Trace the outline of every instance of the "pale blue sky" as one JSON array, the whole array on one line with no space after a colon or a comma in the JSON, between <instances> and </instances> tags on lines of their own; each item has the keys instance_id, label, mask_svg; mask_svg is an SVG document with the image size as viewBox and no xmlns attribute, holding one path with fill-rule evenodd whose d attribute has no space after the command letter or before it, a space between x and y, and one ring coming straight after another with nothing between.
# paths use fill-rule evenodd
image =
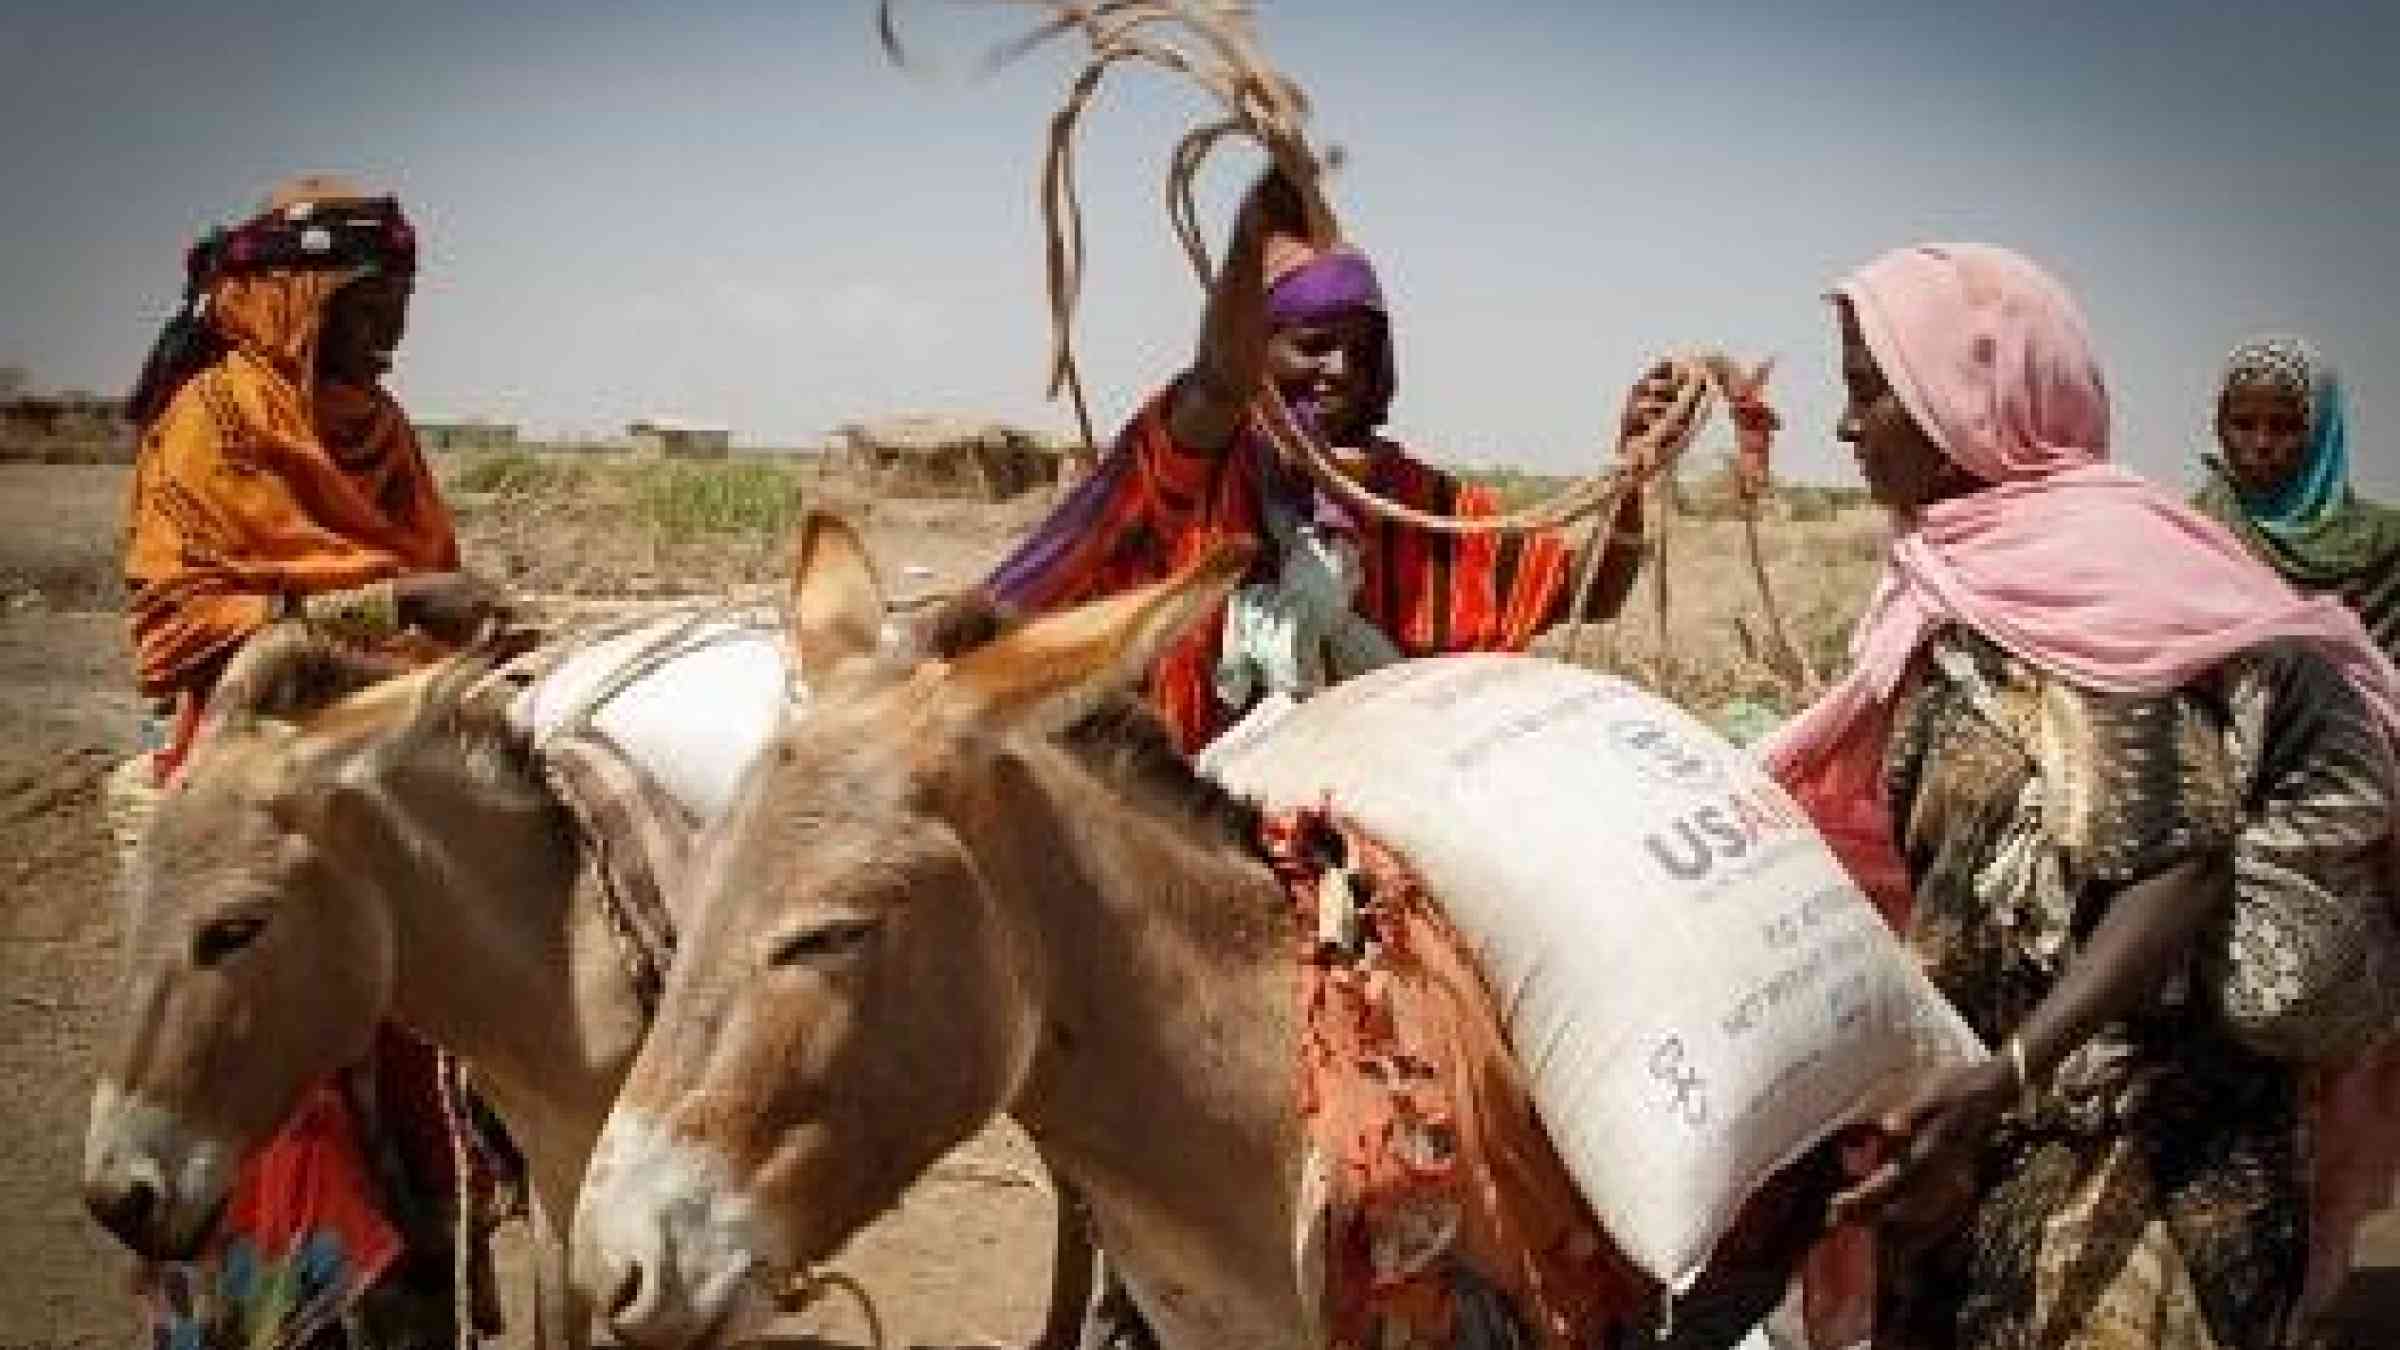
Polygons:
<instances>
[{"instance_id":1,"label":"pale blue sky","mask_svg":"<svg viewBox=\"0 0 2400 1350\"><path fill-rule=\"evenodd\" d=\"M1338 204L1385 271L1403 341L1396 429L1436 457L1575 470L1592 462L1625 380L1657 349L1703 343L1780 356L1787 472L1837 482L1854 476L1829 431L1836 386L1825 286L1884 247L1931 238L1982 238L2022 248L2062 273L2088 305L2114 388L2120 456L2147 473L2187 481L2223 349L2265 326L2315 335L2351 376L2355 451L2370 487L2400 491L2400 288L2391 250L2400 207L2400 5L2378 0L2227 7L2194 3L1628 3L1269 0L1263 21L1270 51L1316 95L1323 136L1350 148ZM1037 388L1046 339L1032 189L1044 120L1063 87L1056 55L981 80L912 80L882 62L865 2L521 4L82 0L0 13L0 356L51 384L121 390L178 289L180 248L203 226L241 214L285 172L330 168L393 184L421 224L427 263L395 386L420 416L497 415L545 432L604 431L649 412L726 420L749 442L809 441L847 417L901 408L980 409L1063 428ZM1097 407L1109 423L1187 355L1199 303L1157 206L1165 148L1199 106L1187 91L1139 73L1103 93L1083 162L1094 254L1083 338ZM1017 19L923 3L903 12L911 32L957 71ZM1213 234L1247 169L1228 163L1212 182Z\"/></svg>"}]
</instances>

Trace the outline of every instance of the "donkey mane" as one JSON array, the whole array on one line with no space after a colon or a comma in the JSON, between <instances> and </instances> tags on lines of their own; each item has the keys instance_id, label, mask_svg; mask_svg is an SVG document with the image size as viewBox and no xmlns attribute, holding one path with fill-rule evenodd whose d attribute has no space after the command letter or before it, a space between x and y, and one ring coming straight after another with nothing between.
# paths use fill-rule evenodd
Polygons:
<instances>
[{"instance_id":1,"label":"donkey mane","mask_svg":"<svg viewBox=\"0 0 2400 1350\"><path fill-rule=\"evenodd\" d=\"M1131 787L1162 808L1183 815L1205 829L1219 833L1256 854L1263 811L1254 801L1237 795L1198 772L1176 744L1166 724L1144 699L1121 693L1109 697L1062 732L1059 741L1091 770L1108 781Z\"/></svg>"},{"instance_id":2,"label":"donkey mane","mask_svg":"<svg viewBox=\"0 0 2400 1350\"><path fill-rule=\"evenodd\" d=\"M1157 805L1184 816L1255 851L1262 812L1258 806L1198 773L1175 743L1169 729L1146 700L1127 692L1109 696L1059 734L1058 740L1089 769L1110 782L1132 787ZM978 589L942 601L913 627L918 651L935 659L954 660L998 640L1022 624L1019 617Z\"/></svg>"},{"instance_id":3,"label":"donkey mane","mask_svg":"<svg viewBox=\"0 0 2400 1350\"><path fill-rule=\"evenodd\" d=\"M360 651L313 632L302 624L289 622L273 625L247 643L227 667L210 702L223 715L297 721L324 710L353 695L408 672L409 667L394 658Z\"/></svg>"},{"instance_id":4,"label":"donkey mane","mask_svg":"<svg viewBox=\"0 0 2400 1350\"><path fill-rule=\"evenodd\" d=\"M362 718L386 719L395 708L355 708L349 701L408 676L422 683L421 698L410 700L396 732L414 746L437 746L460 757L477 781L500 790L509 805L559 809L540 774L529 739L507 719L504 700L488 696L488 681L495 668L490 654L470 650L427 668L356 648L292 622L272 626L248 643L229 665L210 703L229 728L268 718L293 723L305 731L337 730L353 709Z\"/></svg>"},{"instance_id":5,"label":"donkey mane","mask_svg":"<svg viewBox=\"0 0 2400 1350\"><path fill-rule=\"evenodd\" d=\"M568 829L568 815L544 776L531 735L508 716L508 699L494 688L513 690L519 686L496 677L496 665L488 654L472 651L449 658L435 669L421 732L462 758L481 782L510 795L518 806L552 813L561 829Z\"/></svg>"},{"instance_id":6,"label":"donkey mane","mask_svg":"<svg viewBox=\"0 0 2400 1350\"><path fill-rule=\"evenodd\" d=\"M980 649L1020 626L1021 619L979 588L941 599L910 626L914 647L920 655L943 660L953 660Z\"/></svg>"}]
</instances>

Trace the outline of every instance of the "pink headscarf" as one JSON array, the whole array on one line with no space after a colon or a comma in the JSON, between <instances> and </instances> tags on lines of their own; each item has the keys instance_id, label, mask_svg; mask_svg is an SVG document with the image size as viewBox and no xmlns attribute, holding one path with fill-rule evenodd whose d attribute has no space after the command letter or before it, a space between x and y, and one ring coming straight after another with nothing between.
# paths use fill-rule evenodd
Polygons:
<instances>
[{"instance_id":1,"label":"pink headscarf","mask_svg":"<svg viewBox=\"0 0 2400 1350\"><path fill-rule=\"evenodd\" d=\"M1862 268L1838 286L1892 391L1943 452L1990 487L1932 505L1898 526L1883 576L1853 639L1854 672L1762 747L1767 764L1814 812L1896 922L1907 904L1879 779L1892 699L1913 658L1938 625L1963 623L2030 663L2105 693L2160 693L2184 686L2241 651L2275 638L2312 642L2348 678L2400 747L2400 676L2338 599L2301 597L2220 526L2144 480L2108 463L2108 398L2079 307L2057 282L2018 254L1988 245L1954 244L1894 250Z\"/></svg>"},{"instance_id":2,"label":"pink headscarf","mask_svg":"<svg viewBox=\"0 0 2400 1350\"><path fill-rule=\"evenodd\" d=\"M2097 691L2148 695L2181 688L2245 649L2275 638L2312 643L2352 684L2400 748L2400 675L2339 600L2302 598L2220 526L2108 459L2108 398L2083 317L2064 287L2018 254L1989 245L1941 244L1897 250L1878 258L1839 284L1881 373L1916 422L1949 457L1989 487L1936 504L1897 524L1883 576L1853 639L1854 672L1761 748L1768 767L1809 810L1838 852L1896 925L1905 925L1911 896L1896 849L1882 771L1893 698L1917 653L1939 625L1964 624L2026 661ZM2388 1189L2390 1157L2380 1157L2349 1185Z\"/></svg>"}]
</instances>

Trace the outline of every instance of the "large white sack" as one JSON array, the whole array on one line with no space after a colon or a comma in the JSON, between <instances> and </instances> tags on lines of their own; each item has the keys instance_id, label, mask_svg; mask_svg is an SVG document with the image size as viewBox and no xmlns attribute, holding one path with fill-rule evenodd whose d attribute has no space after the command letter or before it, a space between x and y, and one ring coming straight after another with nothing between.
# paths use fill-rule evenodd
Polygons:
<instances>
[{"instance_id":1,"label":"large white sack","mask_svg":"<svg viewBox=\"0 0 2400 1350\"><path fill-rule=\"evenodd\" d=\"M778 627L732 617L674 615L602 637L570 651L515 699L511 714L540 741L553 734L566 718L583 715L698 820L714 820L726 809L741 776L774 731L786 702L798 695L784 637ZM637 676L619 690L610 687L629 668Z\"/></svg>"},{"instance_id":2,"label":"large white sack","mask_svg":"<svg viewBox=\"0 0 2400 1350\"><path fill-rule=\"evenodd\" d=\"M1278 809L1329 801L1395 847L1420 873L1478 957L1554 1144L1595 1212L1630 1259L1672 1288L1688 1288L1740 1206L1767 1176L1842 1125L1895 1076L1935 1059L1984 1051L1844 872L1795 804L1745 756L1670 703L1617 679L1536 657L1479 655L1412 661L1367 674L1271 717L1251 719L1212 746L1201 766L1232 789Z\"/></svg>"}]
</instances>

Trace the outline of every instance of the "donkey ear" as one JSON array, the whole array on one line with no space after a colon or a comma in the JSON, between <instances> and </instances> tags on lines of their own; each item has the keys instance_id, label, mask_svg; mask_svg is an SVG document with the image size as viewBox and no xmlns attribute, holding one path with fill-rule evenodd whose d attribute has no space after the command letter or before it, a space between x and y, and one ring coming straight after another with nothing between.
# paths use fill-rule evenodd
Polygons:
<instances>
[{"instance_id":1,"label":"donkey ear","mask_svg":"<svg viewBox=\"0 0 2400 1350\"><path fill-rule=\"evenodd\" d=\"M843 520L828 513L812 511L803 519L796 544L789 627L792 657L811 680L849 659L874 653L878 645L886 614L882 592L863 542Z\"/></svg>"},{"instance_id":2,"label":"donkey ear","mask_svg":"<svg viewBox=\"0 0 2400 1350\"><path fill-rule=\"evenodd\" d=\"M1250 540L1227 540L1168 580L1034 621L952 663L944 681L944 704L976 725L997 728L1029 723L1057 727L1073 721L1101 698L1134 685L1192 623L1214 610L1246 573L1257 550Z\"/></svg>"}]
</instances>

